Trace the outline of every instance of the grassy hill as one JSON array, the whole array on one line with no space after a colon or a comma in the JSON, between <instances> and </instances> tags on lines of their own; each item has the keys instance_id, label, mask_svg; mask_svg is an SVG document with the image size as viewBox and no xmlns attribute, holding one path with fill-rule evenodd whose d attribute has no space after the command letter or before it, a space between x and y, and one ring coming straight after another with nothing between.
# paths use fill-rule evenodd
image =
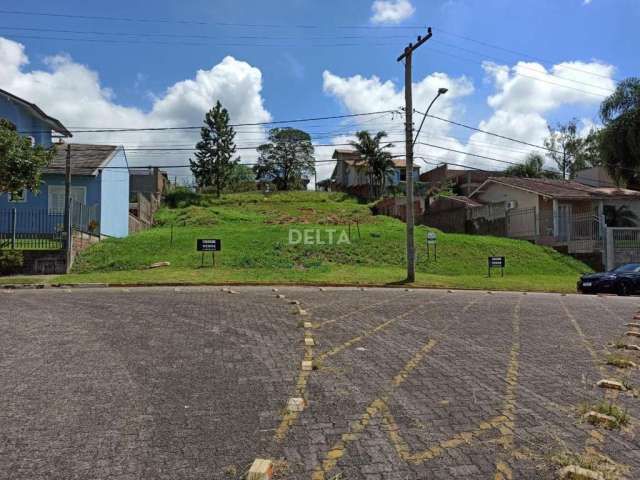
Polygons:
<instances>
[{"instance_id":1,"label":"grassy hill","mask_svg":"<svg viewBox=\"0 0 640 480\"><path fill-rule=\"evenodd\" d=\"M216 282L367 284L388 284L402 282L405 270L404 223L388 217L371 215L369 208L344 195L333 193L294 192L265 195L258 193L228 195L218 199L205 196L178 203L177 208L166 208L157 213L157 228L122 239L109 239L87 250L76 261L73 274L64 277L64 281L108 282L112 283L165 282L207 283ZM427 227L417 227L416 231L417 259L417 285L480 288L573 291L579 273L590 270L584 264L547 248L520 241L501 238L438 233L438 259L427 258L425 244ZM201 255L195 249L196 238L218 238L222 240L222 252L216 254L216 267L212 269L210 255L205 257L206 267L201 269ZM487 278L487 258L490 254L507 256L506 277ZM295 241L303 232L308 228L314 244L290 243L290 234ZM160 261L170 261L171 267L150 270L147 266ZM335 240L343 239L341 243L328 244L331 229ZM317 234L324 244L315 243Z\"/></svg>"}]
</instances>

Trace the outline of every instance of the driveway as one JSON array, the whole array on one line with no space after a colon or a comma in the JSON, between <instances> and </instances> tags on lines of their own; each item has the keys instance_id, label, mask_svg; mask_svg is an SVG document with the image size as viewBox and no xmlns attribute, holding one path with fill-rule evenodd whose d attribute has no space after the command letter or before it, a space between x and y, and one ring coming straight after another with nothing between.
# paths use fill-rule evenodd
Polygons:
<instances>
[{"instance_id":1,"label":"driveway","mask_svg":"<svg viewBox=\"0 0 640 480\"><path fill-rule=\"evenodd\" d=\"M231 293L218 288L83 289L0 292L0 479L240 479L256 457L274 459L277 478L324 479L554 478L556 456L595 454L628 478L640 478L640 440L636 437L640 403L636 390L617 394L594 386L602 378L617 378L633 388L640 387L638 369L624 370L606 365L606 354L616 352L612 344L622 338L639 305L637 298L392 289L272 288L234 287ZM581 420L579 408L605 398L629 411L631 424L621 430L599 428ZM287 400L298 396L306 401L301 412L286 410ZM302 370L303 360L312 360L313 370Z\"/></svg>"}]
</instances>

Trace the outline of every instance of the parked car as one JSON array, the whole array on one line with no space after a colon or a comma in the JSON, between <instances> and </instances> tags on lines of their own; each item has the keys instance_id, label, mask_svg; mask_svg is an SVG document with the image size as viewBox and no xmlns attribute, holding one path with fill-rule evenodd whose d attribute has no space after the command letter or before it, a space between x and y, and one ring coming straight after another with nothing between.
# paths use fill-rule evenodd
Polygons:
<instances>
[{"instance_id":1,"label":"parked car","mask_svg":"<svg viewBox=\"0 0 640 480\"><path fill-rule=\"evenodd\" d=\"M632 263L620 266L611 271L607 272L588 274L583 275L578 282L577 287L578 291L585 294L606 293L612 293L620 295L629 295L640 291L640 263Z\"/></svg>"}]
</instances>

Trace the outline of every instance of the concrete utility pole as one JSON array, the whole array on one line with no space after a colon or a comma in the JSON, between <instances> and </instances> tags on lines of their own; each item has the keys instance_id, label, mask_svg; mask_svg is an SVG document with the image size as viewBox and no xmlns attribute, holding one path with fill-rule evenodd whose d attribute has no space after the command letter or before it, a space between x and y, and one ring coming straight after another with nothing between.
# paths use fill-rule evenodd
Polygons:
<instances>
[{"instance_id":1,"label":"concrete utility pole","mask_svg":"<svg viewBox=\"0 0 640 480\"><path fill-rule=\"evenodd\" d=\"M406 174L407 178L406 185L407 202L406 209L406 242L407 264L407 282L415 282L415 253L414 230L414 209L413 176L413 148L414 144L413 135L413 125L412 116L413 112L412 95L412 53L423 44L431 38L432 34L430 26L426 37L418 36L417 43L414 45L410 43L405 49L403 54L398 57L397 62L405 61L405 134L406 156Z\"/></svg>"},{"instance_id":2,"label":"concrete utility pole","mask_svg":"<svg viewBox=\"0 0 640 480\"><path fill-rule=\"evenodd\" d=\"M71 207L70 199L71 197L71 145L67 143L65 170L65 192L64 217L65 245L66 268L68 272L70 270L72 242Z\"/></svg>"}]
</instances>

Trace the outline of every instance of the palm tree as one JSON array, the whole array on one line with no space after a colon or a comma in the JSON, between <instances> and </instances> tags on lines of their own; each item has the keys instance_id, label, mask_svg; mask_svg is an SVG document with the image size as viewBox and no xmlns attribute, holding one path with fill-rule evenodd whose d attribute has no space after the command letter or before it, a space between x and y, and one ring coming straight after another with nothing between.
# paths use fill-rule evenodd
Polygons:
<instances>
[{"instance_id":1,"label":"palm tree","mask_svg":"<svg viewBox=\"0 0 640 480\"><path fill-rule=\"evenodd\" d=\"M367 171L369 190L369 199L378 198L382 192L382 189L387 179L394 167L391 155L386 149L390 148L392 144L381 145L381 140L387 136L386 132L380 130L373 138L368 131L360 131L356 133L357 141L353 141L349 143L358 151L360 158L359 163L367 165Z\"/></svg>"},{"instance_id":2,"label":"palm tree","mask_svg":"<svg viewBox=\"0 0 640 480\"><path fill-rule=\"evenodd\" d=\"M603 101L600 108L600 115L604 127L598 132L597 141L601 160L608 170L610 174L618 184L625 183L635 189L640 184L640 175L639 170L640 158L640 78L631 77L620 82L613 94Z\"/></svg>"},{"instance_id":3,"label":"palm tree","mask_svg":"<svg viewBox=\"0 0 640 480\"><path fill-rule=\"evenodd\" d=\"M505 169L504 173L506 176L510 176L528 178L556 178L559 176L555 173L544 169L544 157L540 154L532 151L527 157L524 163L516 164Z\"/></svg>"},{"instance_id":4,"label":"palm tree","mask_svg":"<svg viewBox=\"0 0 640 480\"><path fill-rule=\"evenodd\" d=\"M608 227L637 227L638 216L625 205L618 206L620 207L610 206L605 206L604 209L605 220Z\"/></svg>"}]
</instances>

